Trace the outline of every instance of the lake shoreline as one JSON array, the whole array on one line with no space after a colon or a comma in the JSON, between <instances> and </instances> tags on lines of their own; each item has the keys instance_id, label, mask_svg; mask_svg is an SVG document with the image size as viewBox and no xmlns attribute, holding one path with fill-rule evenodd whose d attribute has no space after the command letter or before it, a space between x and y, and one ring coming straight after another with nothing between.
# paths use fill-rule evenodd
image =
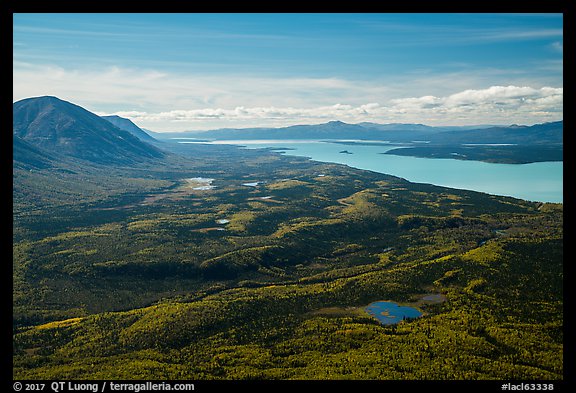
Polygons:
<instances>
[{"instance_id":1,"label":"lake shoreline","mask_svg":"<svg viewBox=\"0 0 576 393\"><path fill-rule=\"evenodd\" d=\"M293 157L303 157L316 162L343 164L358 169L391 175L405 179L413 183L431 184L450 188L480 192L493 195L511 197L528 201L550 203L563 203L563 162L540 162L525 164L513 164L491 163L479 161L450 158L423 158L406 155L385 154L389 151L399 148L398 144L370 141L340 141L296 140L292 141L282 140L269 140L231 141L220 140L213 143L202 143L206 146L227 144L245 149L258 149ZM343 142L347 145L347 149L351 154L341 154ZM494 148L508 149L512 146L491 146ZM412 146L422 146L420 142ZM401 150L410 146L404 145Z\"/></svg>"}]
</instances>

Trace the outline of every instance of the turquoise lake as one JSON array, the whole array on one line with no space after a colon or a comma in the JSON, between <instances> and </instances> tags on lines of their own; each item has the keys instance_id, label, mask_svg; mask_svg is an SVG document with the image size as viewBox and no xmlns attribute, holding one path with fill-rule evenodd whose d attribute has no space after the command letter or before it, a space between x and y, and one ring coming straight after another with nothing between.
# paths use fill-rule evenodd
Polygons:
<instances>
[{"instance_id":1,"label":"turquoise lake","mask_svg":"<svg viewBox=\"0 0 576 393\"><path fill-rule=\"evenodd\" d=\"M280 151L288 155L308 157L316 161L345 164L352 167L397 176L413 182L426 183L454 188L478 191L490 194L509 196L532 201L549 202L563 202L563 162L543 162L527 164L498 164L450 159L437 159L410 157L380 154L399 146L376 145L372 146L353 144L348 145L312 140L249 140L247 141L216 141L211 143L240 145L250 149L265 148L291 149ZM189 141L182 141L179 143L197 143ZM342 154L342 150L352 154Z\"/></svg>"},{"instance_id":2,"label":"turquoise lake","mask_svg":"<svg viewBox=\"0 0 576 393\"><path fill-rule=\"evenodd\" d=\"M388 301L378 301L370 304L365 309L368 313L377 319L381 324L388 325L396 324L407 318L419 318L422 314L418 309L406 306L400 306L394 302Z\"/></svg>"}]
</instances>

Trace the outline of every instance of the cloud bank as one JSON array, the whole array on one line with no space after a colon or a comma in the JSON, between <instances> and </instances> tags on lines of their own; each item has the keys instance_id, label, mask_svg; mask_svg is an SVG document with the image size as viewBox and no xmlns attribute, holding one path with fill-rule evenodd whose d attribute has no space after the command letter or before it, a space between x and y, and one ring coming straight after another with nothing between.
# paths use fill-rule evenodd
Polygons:
<instances>
[{"instance_id":1,"label":"cloud bank","mask_svg":"<svg viewBox=\"0 0 576 393\"><path fill-rule=\"evenodd\" d=\"M114 112L120 116L129 118L139 124L150 124L168 122L172 124L178 123L193 124L210 120L226 121L232 124L250 124L254 126L317 123L336 119L353 123L366 121L381 122L419 122L429 124L454 124L458 120L507 124L516 123L526 124L528 119L538 118L537 122L562 119L563 88L543 87L538 89L529 87L507 86L493 86L482 90L467 90L442 97L428 96L393 99L384 104L376 103L368 103L356 106L343 104L338 104L308 108L280 107L269 106L265 107L249 107L239 106L231 109L217 108L209 108L186 110L176 110L154 113L135 111Z\"/></svg>"},{"instance_id":2,"label":"cloud bank","mask_svg":"<svg viewBox=\"0 0 576 393\"><path fill-rule=\"evenodd\" d=\"M70 70L55 66L37 65L15 62L13 76L14 100L43 95L54 95L82 106L99 114L114 114L129 118L140 126L155 131L201 130L228 127L275 127L299 124L315 124L333 120L356 123L365 121L383 123L423 123L432 125L497 124L532 124L563 119L563 87L524 84L486 85L486 81L464 75L421 75L412 79L369 81L344 79L335 77L317 78L278 78L251 76L217 75L178 75L149 70L136 70L114 67L103 70Z\"/></svg>"}]
</instances>

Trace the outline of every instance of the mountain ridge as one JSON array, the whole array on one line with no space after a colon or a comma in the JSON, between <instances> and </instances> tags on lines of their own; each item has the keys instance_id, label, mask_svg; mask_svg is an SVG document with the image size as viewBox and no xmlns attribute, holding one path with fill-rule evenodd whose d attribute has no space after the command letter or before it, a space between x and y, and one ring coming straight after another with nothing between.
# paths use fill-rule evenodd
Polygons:
<instances>
[{"instance_id":1,"label":"mountain ridge","mask_svg":"<svg viewBox=\"0 0 576 393\"><path fill-rule=\"evenodd\" d=\"M128 132L135 136L141 140L147 142L156 142L156 139L147 133L139 127L129 119L121 117L117 115L105 115L100 117L106 120L118 128Z\"/></svg>"},{"instance_id":2,"label":"mountain ridge","mask_svg":"<svg viewBox=\"0 0 576 393\"><path fill-rule=\"evenodd\" d=\"M50 156L71 157L99 164L127 164L163 158L166 154L159 149L139 139L131 133L115 126L108 121L77 105L52 96L26 98L13 104L13 135ZM18 158L26 160L25 155Z\"/></svg>"},{"instance_id":3,"label":"mountain ridge","mask_svg":"<svg viewBox=\"0 0 576 393\"><path fill-rule=\"evenodd\" d=\"M455 131L449 131L431 136L431 143L448 145L449 144L484 143L499 144L506 143L523 145L546 144L561 144L563 141L563 121L557 121L531 125L533 126L523 126L513 125L505 127L494 127L483 129Z\"/></svg>"}]
</instances>

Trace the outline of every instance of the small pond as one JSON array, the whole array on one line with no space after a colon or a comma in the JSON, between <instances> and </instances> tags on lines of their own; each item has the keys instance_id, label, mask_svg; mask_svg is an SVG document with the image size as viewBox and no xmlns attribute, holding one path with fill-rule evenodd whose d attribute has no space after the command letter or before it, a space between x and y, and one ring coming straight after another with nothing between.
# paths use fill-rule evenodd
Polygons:
<instances>
[{"instance_id":1,"label":"small pond","mask_svg":"<svg viewBox=\"0 0 576 393\"><path fill-rule=\"evenodd\" d=\"M258 182L251 182L241 184L244 186L252 187L256 187L262 183L260 182L256 181Z\"/></svg>"},{"instance_id":2,"label":"small pond","mask_svg":"<svg viewBox=\"0 0 576 393\"><path fill-rule=\"evenodd\" d=\"M400 306L396 303L391 301L378 301L370 304L365 309L368 313L377 319L381 324L388 325L396 324L407 318L419 318L423 313L414 307Z\"/></svg>"}]
</instances>

